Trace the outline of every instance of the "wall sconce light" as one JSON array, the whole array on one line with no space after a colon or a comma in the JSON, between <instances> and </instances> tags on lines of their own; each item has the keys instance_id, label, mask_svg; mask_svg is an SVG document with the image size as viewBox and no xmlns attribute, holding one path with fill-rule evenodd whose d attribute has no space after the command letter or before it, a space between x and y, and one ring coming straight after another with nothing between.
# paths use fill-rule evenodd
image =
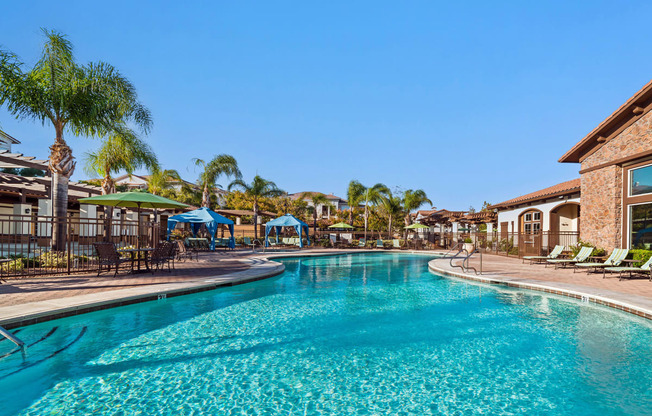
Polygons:
<instances>
[{"instance_id":1,"label":"wall sconce light","mask_svg":"<svg viewBox=\"0 0 652 416\"><path fill-rule=\"evenodd\" d=\"M24 212L26 213L24 214L30 214L31 211L30 208L25 208Z\"/></svg>"}]
</instances>

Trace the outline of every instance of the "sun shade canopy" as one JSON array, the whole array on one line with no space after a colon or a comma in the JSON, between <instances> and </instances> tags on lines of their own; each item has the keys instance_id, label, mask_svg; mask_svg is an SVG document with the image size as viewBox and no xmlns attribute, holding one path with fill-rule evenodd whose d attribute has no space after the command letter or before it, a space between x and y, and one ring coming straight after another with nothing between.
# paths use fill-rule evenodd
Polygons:
<instances>
[{"instance_id":1,"label":"sun shade canopy","mask_svg":"<svg viewBox=\"0 0 652 416\"><path fill-rule=\"evenodd\" d=\"M404 228L408 229L428 229L429 227L425 225L419 223L415 223L410 225Z\"/></svg>"},{"instance_id":2,"label":"sun shade canopy","mask_svg":"<svg viewBox=\"0 0 652 416\"><path fill-rule=\"evenodd\" d=\"M167 237L169 239L172 232L178 223L190 223L192 228L193 234L195 237L202 225L205 225L211 237L211 250L215 250L215 236L219 224L227 224L231 235L229 243L229 248L235 248L234 227L234 222L227 218L205 207L203 207L196 210L176 215L168 218Z\"/></svg>"},{"instance_id":3,"label":"sun shade canopy","mask_svg":"<svg viewBox=\"0 0 652 416\"><path fill-rule=\"evenodd\" d=\"M272 229L275 229L276 235L276 241L278 244L278 237L283 227L293 227L296 231L299 237L299 243L300 247L303 247L303 233L305 228L305 235L307 238L307 244L310 245L309 232L309 225L290 214L287 214L270 221L266 224L265 237L265 246L269 247L268 237Z\"/></svg>"},{"instance_id":4,"label":"sun shade canopy","mask_svg":"<svg viewBox=\"0 0 652 416\"><path fill-rule=\"evenodd\" d=\"M123 192L84 198L80 199L79 202L85 204L92 204L108 206L134 208L185 208L187 205L156 195L144 192Z\"/></svg>"}]
</instances>

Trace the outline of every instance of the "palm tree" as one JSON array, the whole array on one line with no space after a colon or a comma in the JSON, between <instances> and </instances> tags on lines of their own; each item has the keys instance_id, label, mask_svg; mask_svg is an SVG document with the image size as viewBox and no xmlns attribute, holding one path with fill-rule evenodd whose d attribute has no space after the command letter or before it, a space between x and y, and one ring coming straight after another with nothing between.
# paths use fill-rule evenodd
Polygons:
<instances>
[{"instance_id":1,"label":"palm tree","mask_svg":"<svg viewBox=\"0 0 652 416\"><path fill-rule=\"evenodd\" d=\"M246 196L252 200L254 215L254 238L257 239L258 235L258 224L259 202L261 198L266 198L279 197L285 194L284 190L279 189L274 182L266 180L258 175L253 178L252 184L248 184L239 178L230 183L227 189L230 191L235 188L243 191Z\"/></svg>"},{"instance_id":2,"label":"palm tree","mask_svg":"<svg viewBox=\"0 0 652 416\"><path fill-rule=\"evenodd\" d=\"M366 188L361 183L356 180L352 180L349 184L347 194L347 203L349 206L349 224L353 226L353 209L359 205L363 201Z\"/></svg>"},{"instance_id":3,"label":"palm tree","mask_svg":"<svg viewBox=\"0 0 652 416\"><path fill-rule=\"evenodd\" d=\"M186 184L181 178L178 172L172 169L161 170L161 169L158 167L151 169L149 178L147 180L147 191L155 195L168 196L175 192L173 190L175 184L181 183L182 187Z\"/></svg>"},{"instance_id":4,"label":"palm tree","mask_svg":"<svg viewBox=\"0 0 652 416\"><path fill-rule=\"evenodd\" d=\"M412 220L410 214L413 211L419 208L426 203L432 205L432 201L428 198L424 190L419 189L415 190L409 189L404 192L403 197L403 205L406 212L405 219L405 225L408 226L412 224Z\"/></svg>"},{"instance_id":5,"label":"palm tree","mask_svg":"<svg viewBox=\"0 0 652 416\"><path fill-rule=\"evenodd\" d=\"M364 209L364 218L365 230L364 237L366 241L367 235L369 215L369 204L379 205L383 195L390 191L383 183L378 183L373 186L365 189L363 193Z\"/></svg>"},{"instance_id":6,"label":"palm tree","mask_svg":"<svg viewBox=\"0 0 652 416\"><path fill-rule=\"evenodd\" d=\"M325 195L321 193L315 192L305 192L301 194L301 198L308 201L312 204L313 218L313 234L316 238L317 224L317 209L319 205L328 207L332 207L332 205Z\"/></svg>"},{"instance_id":7,"label":"palm tree","mask_svg":"<svg viewBox=\"0 0 652 416\"><path fill-rule=\"evenodd\" d=\"M202 198L202 206L205 207L210 208L210 192L217 186L216 181L220 175L232 176L236 179L241 179L242 175L238 167L236 159L232 156L224 154L221 154L214 157L211 161L207 163L203 160L198 158L193 159L195 165L201 167L202 171L199 178L199 182L203 191Z\"/></svg>"},{"instance_id":8,"label":"palm tree","mask_svg":"<svg viewBox=\"0 0 652 416\"><path fill-rule=\"evenodd\" d=\"M111 134L107 139L103 141L102 146L95 152L87 154L85 158L86 163L85 168L86 173L90 175L99 175L102 179L102 194L109 194L115 192L115 184L113 180L113 174L123 170L132 175L136 169L146 167L152 170L158 169L158 161L155 154L149 145L130 132L121 134Z\"/></svg>"},{"instance_id":9,"label":"palm tree","mask_svg":"<svg viewBox=\"0 0 652 416\"><path fill-rule=\"evenodd\" d=\"M72 44L65 36L57 32L41 29L46 38L39 61L28 72L23 72L23 65L14 54L0 50L0 105L6 105L9 113L20 119L30 119L54 126L55 136L54 143L50 148L49 166L52 176L52 192L53 216L57 219L66 218L68 202L68 183L76 165L71 149L64 140L64 130L77 136L102 137L125 128L127 123L133 123L146 133L151 129L152 122L149 110L139 103L134 86L112 66L103 62L78 65L74 58ZM66 221L57 221L52 234L52 248L62 252L65 248L66 232Z\"/></svg>"},{"instance_id":10,"label":"palm tree","mask_svg":"<svg viewBox=\"0 0 652 416\"><path fill-rule=\"evenodd\" d=\"M394 196L390 190L386 190L381 197L380 201L380 205L382 209L388 220L388 227L389 237L391 238L393 226L393 219L402 214L403 212L402 200L400 197Z\"/></svg>"}]
</instances>

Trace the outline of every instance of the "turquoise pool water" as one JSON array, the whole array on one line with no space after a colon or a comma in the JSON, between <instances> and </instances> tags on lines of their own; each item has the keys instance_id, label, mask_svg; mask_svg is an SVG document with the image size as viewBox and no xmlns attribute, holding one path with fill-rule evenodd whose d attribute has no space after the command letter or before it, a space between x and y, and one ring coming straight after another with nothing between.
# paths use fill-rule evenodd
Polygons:
<instances>
[{"instance_id":1,"label":"turquoise pool water","mask_svg":"<svg viewBox=\"0 0 652 416\"><path fill-rule=\"evenodd\" d=\"M227 289L107 310L22 328L18 334L31 346L25 360L5 340L0 345L0 414L26 415L137 414L278 414L291 415L336 414L551 415L652 415L652 325L647 321L609 309L544 294L478 285L431 275L427 270L428 257L398 254L363 254L286 260L286 272L277 278Z\"/></svg>"}]
</instances>

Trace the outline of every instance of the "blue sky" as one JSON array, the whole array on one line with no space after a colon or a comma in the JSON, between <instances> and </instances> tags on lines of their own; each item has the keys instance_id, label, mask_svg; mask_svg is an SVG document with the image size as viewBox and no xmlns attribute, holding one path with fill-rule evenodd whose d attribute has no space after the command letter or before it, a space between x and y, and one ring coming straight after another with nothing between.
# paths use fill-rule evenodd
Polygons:
<instances>
[{"instance_id":1,"label":"blue sky","mask_svg":"<svg viewBox=\"0 0 652 416\"><path fill-rule=\"evenodd\" d=\"M257 173L290 192L313 190L344 196L349 181L354 178L369 186L380 181L392 187L424 189L438 208L456 209L479 208L484 200L495 203L578 176L579 165L557 163L557 159L650 79L652 63L647 32L652 3L627 1L465 2L288 2L153 2L44 2L11 2L0 6L0 44L31 65L35 62L43 39L39 27L54 28L70 36L79 62L103 60L113 64L135 84L142 102L151 109L156 126L147 138L166 168L175 168L190 181L197 178L190 159L224 153L235 155L247 181ZM0 126L23 143L15 150L45 159L54 135L52 127L14 119L0 108ZM82 154L99 146L99 141L66 136L80 162L73 179L84 178Z\"/></svg>"}]
</instances>

